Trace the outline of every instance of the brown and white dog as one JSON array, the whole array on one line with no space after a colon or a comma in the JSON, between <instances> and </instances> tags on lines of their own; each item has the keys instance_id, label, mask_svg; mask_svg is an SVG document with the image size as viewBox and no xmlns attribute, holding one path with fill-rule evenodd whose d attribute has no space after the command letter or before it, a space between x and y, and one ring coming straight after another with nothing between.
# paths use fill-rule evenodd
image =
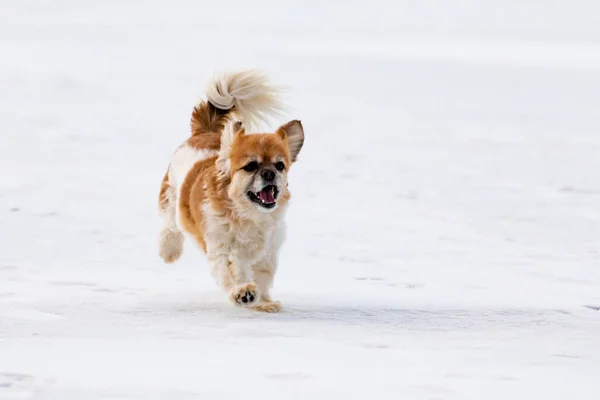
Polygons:
<instances>
[{"instance_id":1,"label":"brown and white dog","mask_svg":"<svg viewBox=\"0 0 600 400\"><path fill-rule=\"evenodd\" d=\"M288 187L288 171L297 158L305 140L301 121L293 120L280 127L273 133L252 133L248 131L261 121L279 114L283 108L278 98L279 90L271 86L262 74L253 70L216 75L209 83L205 91L206 101L200 101L193 109L191 120L191 136L174 152L160 189L159 208L164 224L160 232L159 254L166 263L175 262L183 252L184 234L193 237L207 257L213 275L220 287L226 291L234 304L266 312L279 312L281 304L272 300L269 293L278 264L278 254L283 243L285 230L284 217L290 198Z\"/></svg>"}]
</instances>

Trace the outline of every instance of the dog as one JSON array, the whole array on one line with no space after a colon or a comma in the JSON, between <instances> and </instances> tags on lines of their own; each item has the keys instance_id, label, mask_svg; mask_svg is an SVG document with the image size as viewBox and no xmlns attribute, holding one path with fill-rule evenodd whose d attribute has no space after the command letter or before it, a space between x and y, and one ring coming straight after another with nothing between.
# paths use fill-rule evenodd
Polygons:
<instances>
[{"instance_id":1,"label":"dog","mask_svg":"<svg viewBox=\"0 0 600 400\"><path fill-rule=\"evenodd\" d=\"M280 312L281 303L272 299L270 293L278 266L278 255L285 239L285 215L291 196L288 186L288 172L296 161L304 143L304 130L300 120L291 120L272 132L264 133L253 132L258 122L267 122L269 118L280 115L285 108L280 99L281 89L270 84L268 78L259 71L250 69L216 74L208 83L205 90L205 100L200 100L193 109L191 117L191 136L175 150L161 185L158 202L163 224L159 236L159 256L167 263L174 263L183 253L184 237L191 237L206 256L213 277L234 305L262 312Z\"/></svg>"}]
</instances>

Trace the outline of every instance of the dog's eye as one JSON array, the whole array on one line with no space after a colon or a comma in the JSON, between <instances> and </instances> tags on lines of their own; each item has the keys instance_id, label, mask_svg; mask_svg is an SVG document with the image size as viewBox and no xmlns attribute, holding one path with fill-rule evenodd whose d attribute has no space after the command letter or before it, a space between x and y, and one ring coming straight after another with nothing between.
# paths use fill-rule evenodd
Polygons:
<instances>
[{"instance_id":1,"label":"dog's eye","mask_svg":"<svg viewBox=\"0 0 600 400\"><path fill-rule=\"evenodd\" d=\"M285 164L282 162L280 161L275 164L275 168L279 171L281 171L285 168Z\"/></svg>"},{"instance_id":2,"label":"dog's eye","mask_svg":"<svg viewBox=\"0 0 600 400\"><path fill-rule=\"evenodd\" d=\"M243 167L244 170L248 172L252 172L257 170L259 166L257 161L251 161Z\"/></svg>"}]
</instances>

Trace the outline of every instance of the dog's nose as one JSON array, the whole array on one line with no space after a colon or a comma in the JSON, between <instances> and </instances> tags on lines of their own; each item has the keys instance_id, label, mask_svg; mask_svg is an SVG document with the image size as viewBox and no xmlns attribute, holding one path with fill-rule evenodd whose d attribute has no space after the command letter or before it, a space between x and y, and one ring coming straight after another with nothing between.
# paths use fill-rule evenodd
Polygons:
<instances>
[{"instance_id":1,"label":"dog's nose","mask_svg":"<svg viewBox=\"0 0 600 400\"><path fill-rule=\"evenodd\" d=\"M272 181L275 177L275 172L271 170L264 170L261 174L262 178L266 181Z\"/></svg>"}]
</instances>

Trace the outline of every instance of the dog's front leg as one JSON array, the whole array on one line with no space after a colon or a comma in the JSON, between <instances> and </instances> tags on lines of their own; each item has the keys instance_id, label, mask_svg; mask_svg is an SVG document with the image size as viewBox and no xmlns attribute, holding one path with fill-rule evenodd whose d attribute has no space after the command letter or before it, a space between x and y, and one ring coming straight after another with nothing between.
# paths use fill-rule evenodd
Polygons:
<instances>
[{"instance_id":1,"label":"dog's front leg","mask_svg":"<svg viewBox=\"0 0 600 400\"><path fill-rule=\"evenodd\" d=\"M256 286L253 281L253 277L251 268L229 253L222 248L208 250L208 258L213 276L221 288L229 292L229 298L235 304L243 306L253 306L259 301L260 295Z\"/></svg>"},{"instance_id":2,"label":"dog's front leg","mask_svg":"<svg viewBox=\"0 0 600 400\"><path fill-rule=\"evenodd\" d=\"M230 300L236 304L249 307L254 305L260 301L260 293L258 288L254 281L254 274L251 267L252 261L244 249L234 247L230 253L228 269L232 280L232 286L230 290Z\"/></svg>"},{"instance_id":3,"label":"dog's front leg","mask_svg":"<svg viewBox=\"0 0 600 400\"><path fill-rule=\"evenodd\" d=\"M257 287L252 280L252 272L250 268L230 259L229 255L222 255L214 256L209 253L209 262L211 266L212 273L220 287L229 292L229 298L235 304L243 306L253 306L260 300L260 294Z\"/></svg>"}]
</instances>

